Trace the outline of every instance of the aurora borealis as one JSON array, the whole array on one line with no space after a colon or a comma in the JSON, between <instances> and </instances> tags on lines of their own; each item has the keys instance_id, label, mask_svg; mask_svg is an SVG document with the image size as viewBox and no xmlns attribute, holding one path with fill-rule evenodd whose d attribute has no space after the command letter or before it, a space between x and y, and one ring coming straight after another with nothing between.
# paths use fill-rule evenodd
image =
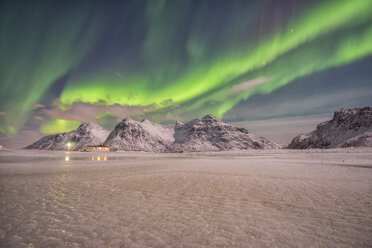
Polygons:
<instances>
[{"instance_id":1,"label":"aurora borealis","mask_svg":"<svg viewBox=\"0 0 372 248\"><path fill-rule=\"evenodd\" d=\"M125 117L137 119L147 118L158 122L185 121L209 113L221 118L232 121L320 113L329 111L330 107L349 107L372 103L372 73L368 68L372 68L372 0L348 0L316 1L295 0L231 1L224 0L194 1L189 0L107 1L2 1L0 11L0 85L1 89L0 106L0 132L4 135L13 135L23 129L38 130L45 134L71 130L83 121L92 121L108 127ZM319 100L316 106L297 104L309 98L331 99L328 94L337 99L347 95L346 102L336 100L330 103ZM300 107L290 113L284 102ZM263 109L260 114L258 110L257 103Z\"/></svg>"}]
</instances>

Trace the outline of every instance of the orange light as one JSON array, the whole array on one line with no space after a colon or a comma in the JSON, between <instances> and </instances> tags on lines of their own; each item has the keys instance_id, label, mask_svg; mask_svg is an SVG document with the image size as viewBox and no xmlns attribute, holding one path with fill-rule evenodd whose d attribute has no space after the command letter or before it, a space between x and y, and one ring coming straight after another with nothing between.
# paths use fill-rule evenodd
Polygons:
<instances>
[{"instance_id":1,"label":"orange light","mask_svg":"<svg viewBox=\"0 0 372 248\"><path fill-rule=\"evenodd\" d=\"M94 160L94 156L92 156L92 160Z\"/></svg>"},{"instance_id":2,"label":"orange light","mask_svg":"<svg viewBox=\"0 0 372 248\"><path fill-rule=\"evenodd\" d=\"M354 149L354 146L350 146L350 149Z\"/></svg>"}]
</instances>

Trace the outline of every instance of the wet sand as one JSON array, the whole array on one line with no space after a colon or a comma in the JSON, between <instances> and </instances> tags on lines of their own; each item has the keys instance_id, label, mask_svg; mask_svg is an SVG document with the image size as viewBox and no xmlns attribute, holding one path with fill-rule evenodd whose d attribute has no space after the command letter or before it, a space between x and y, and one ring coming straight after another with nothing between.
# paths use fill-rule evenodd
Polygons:
<instances>
[{"instance_id":1,"label":"wet sand","mask_svg":"<svg viewBox=\"0 0 372 248\"><path fill-rule=\"evenodd\" d=\"M14 150L0 151L0 247L372 247L372 149L337 149L333 150L290 151L286 150L182 154L114 153L47 152Z\"/></svg>"}]
</instances>

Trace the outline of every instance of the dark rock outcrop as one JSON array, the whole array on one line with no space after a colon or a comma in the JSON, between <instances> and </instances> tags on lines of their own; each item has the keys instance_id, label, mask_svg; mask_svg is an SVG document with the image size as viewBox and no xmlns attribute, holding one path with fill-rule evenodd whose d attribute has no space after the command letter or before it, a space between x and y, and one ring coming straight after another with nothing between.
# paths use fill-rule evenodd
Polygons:
<instances>
[{"instance_id":1,"label":"dark rock outcrop","mask_svg":"<svg viewBox=\"0 0 372 248\"><path fill-rule=\"evenodd\" d=\"M335 112L332 120L319 124L315 130L309 133L299 135L294 138L287 148L294 149L323 148L333 148L354 146L355 147L372 147L372 107L365 107L361 108L342 109Z\"/></svg>"}]
</instances>

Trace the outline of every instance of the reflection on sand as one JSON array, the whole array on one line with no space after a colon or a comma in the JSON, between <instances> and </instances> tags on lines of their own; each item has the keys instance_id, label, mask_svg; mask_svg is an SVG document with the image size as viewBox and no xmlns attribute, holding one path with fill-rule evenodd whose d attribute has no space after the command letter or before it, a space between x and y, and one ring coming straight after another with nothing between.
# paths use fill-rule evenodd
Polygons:
<instances>
[{"instance_id":1,"label":"reflection on sand","mask_svg":"<svg viewBox=\"0 0 372 248\"><path fill-rule=\"evenodd\" d=\"M89 156L85 157L71 157L68 155L65 156L65 161L76 160L83 160L100 161L105 161L109 160L109 157L107 156L95 156L87 157ZM111 158L110 160L117 160L121 158L117 158L115 159Z\"/></svg>"},{"instance_id":2,"label":"reflection on sand","mask_svg":"<svg viewBox=\"0 0 372 248\"><path fill-rule=\"evenodd\" d=\"M92 155L91 160L93 161L97 160L95 161L101 161L101 156L93 156ZM107 156L102 156L102 160L105 161L108 159Z\"/></svg>"}]
</instances>

